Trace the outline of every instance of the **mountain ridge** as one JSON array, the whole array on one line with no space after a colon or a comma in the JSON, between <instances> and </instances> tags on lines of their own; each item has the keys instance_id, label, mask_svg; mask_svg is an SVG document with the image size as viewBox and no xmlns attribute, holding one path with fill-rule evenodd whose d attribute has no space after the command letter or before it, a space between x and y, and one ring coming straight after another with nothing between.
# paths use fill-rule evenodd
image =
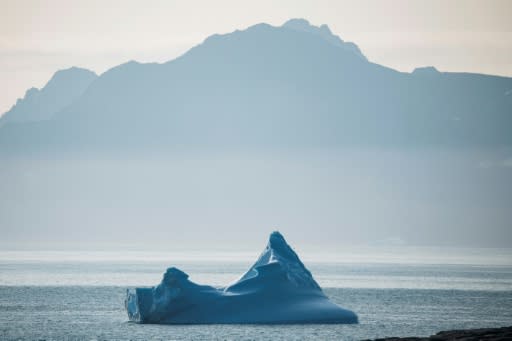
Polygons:
<instances>
[{"instance_id":1,"label":"mountain ridge","mask_svg":"<svg viewBox=\"0 0 512 341\"><path fill-rule=\"evenodd\" d=\"M83 93L45 122L0 129L0 145L15 146L47 146L51 149L63 144L89 148L93 145L123 148L135 145L162 146L298 146L382 145L399 146L432 145L447 146L487 146L512 145L512 114L512 96L505 96L512 87L512 78L466 73L439 72L431 67L417 69L411 73L400 72L368 61L354 43L347 43L332 33L327 26L314 27L303 19L291 19L281 26L258 24L223 35L212 35L177 58L161 64L130 62L114 67L97 77Z\"/></svg>"},{"instance_id":2,"label":"mountain ridge","mask_svg":"<svg viewBox=\"0 0 512 341\"><path fill-rule=\"evenodd\" d=\"M87 69L76 67L59 70L54 73L49 81L40 89L33 87L27 90L23 98L19 98L15 104L6 112L0 118L0 127L10 122L20 123L27 122L31 122L51 119L54 114L61 110L82 95L88 86L98 77L94 72Z\"/></svg>"}]
</instances>

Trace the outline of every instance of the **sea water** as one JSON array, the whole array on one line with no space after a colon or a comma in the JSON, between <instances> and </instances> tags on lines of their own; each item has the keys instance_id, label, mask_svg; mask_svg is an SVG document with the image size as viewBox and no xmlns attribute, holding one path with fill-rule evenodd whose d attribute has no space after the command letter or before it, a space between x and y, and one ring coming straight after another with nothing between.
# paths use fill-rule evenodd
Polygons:
<instances>
[{"instance_id":1,"label":"sea water","mask_svg":"<svg viewBox=\"0 0 512 341\"><path fill-rule=\"evenodd\" d=\"M156 285L167 267L176 266L187 272L193 281L220 286L226 285L233 281L251 265L252 255L241 254L161 254L151 253L12 251L0 253L0 339L59 340L192 340L213 339L234 340L247 339L254 340L283 339L353 340L391 336L427 336L441 330L512 325L512 254L510 250L483 249L469 254L439 258L440 250L428 250L427 257L415 257L394 251L363 258L347 258L305 256L303 260L325 292L333 301L359 314L360 324L353 325L141 325L128 322L123 303L127 287Z\"/></svg>"}]
</instances>

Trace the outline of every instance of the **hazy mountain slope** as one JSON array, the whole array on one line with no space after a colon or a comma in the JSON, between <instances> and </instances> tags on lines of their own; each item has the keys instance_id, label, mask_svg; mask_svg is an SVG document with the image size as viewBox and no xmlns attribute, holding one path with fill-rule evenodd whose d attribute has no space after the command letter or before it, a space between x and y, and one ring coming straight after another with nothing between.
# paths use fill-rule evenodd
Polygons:
<instances>
[{"instance_id":1,"label":"hazy mountain slope","mask_svg":"<svg viewBox=\"0 0 512 341\"><path fill-rule=\"evenodd\" d=\"M32 88L27 91L23 99L18 99L17 103L7 112L0 118L0 127L10 122L17 123L35 122L50 119L56 112L60 111L81 96L87 88L97 77L94 72L80 68L73 67L68 69L57 71L42 89Z\"/></svg>"},{"instance_id":2,"label":"hazy mountain slope","mask_svg":"<svg viewBox=\"0 0 512 341\"><path fill-rule=\"evenodd\" d=\"M414 145L491 146L512 144L512 78L470 74L428 72L402 73L368 62L356 46L332 35L326 26L314 27L302 20L292 20L281 27L259 24L242 31L212 36L177 59L164 64L141 64L132 62L118 66L101 75L82 96L45 123L10 127L0 130L0 143L19 145L22 136L24 145L127 147L191 145L207 146L298 146L381 145L407 146Z\"/></svg>"}]
</instances>

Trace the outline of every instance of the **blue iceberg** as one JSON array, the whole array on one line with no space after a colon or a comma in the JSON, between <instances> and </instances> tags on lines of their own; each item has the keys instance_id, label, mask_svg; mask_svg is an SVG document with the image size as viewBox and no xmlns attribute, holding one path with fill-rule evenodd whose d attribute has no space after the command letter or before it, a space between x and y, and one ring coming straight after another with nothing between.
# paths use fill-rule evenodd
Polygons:
<instances>
[{"instance_id":1,"label":"blue iceberg","mask_svg":"<svg viewBox=\"0 0 512 341\"><path fill-rule=\"evenodd\" d=\"M265 249L256 262L237 282L224 288L217 288L210 286L197 284L189 280L186 273L174 267L167 269L160 284L156 287L128 289L125 304L130 320L139 323L168 324L196 324L229 323L274 324L297 323L357 323L358 319L356 314L331 302L298 257L279 232L273 232Z\"/></svg>"}]
</instances>

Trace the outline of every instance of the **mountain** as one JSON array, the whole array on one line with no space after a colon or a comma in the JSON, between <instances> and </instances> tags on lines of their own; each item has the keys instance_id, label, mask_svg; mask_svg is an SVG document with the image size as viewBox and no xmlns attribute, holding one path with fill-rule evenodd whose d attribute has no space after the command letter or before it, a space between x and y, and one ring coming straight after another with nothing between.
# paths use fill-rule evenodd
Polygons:
<instances>
[{"instance_id":1,"label":"mountain","mask_svg":"<svg viewBox=\"0 0 512 341\"><path fill-rule=\"evenodd\" d=\"M27 90L23 99L19 99L13 107L0 118L0 127L8 123L17 123L36 122L51 119L55 113L60 111L80 97L91 83L98 77L93 71L75 67L69 69L57 71L46 85L42 89L32 88Z\"/></svg>"},{"instance_id":2,"label":"mountain","mask_svg":"<svg viewBox=\"0 0 512 341\"><path fill-rule=\"evenodd\" d=\"M0 146L9 146L12 151L18 148L130 148L190 146L201 147L305 147L318 146L331 147L352 145L367 146L442 146L468 147L512 146L512 78L466 73L439 72L433 68L420 68L411 73L403 73L368 61L355 44L346 42L334 35L326 25L316 27L301 19L293 19L279 27L261 24L223 35L213 35L178 58L163 64L130 62L111 69L100 76L79 96L53 114L45 114L46 121L5 125L0 131ZM41 117L36 106L26 108L26 117ZM13 112L7 117L19 115Z\"/></svg>"}]
</instances>

